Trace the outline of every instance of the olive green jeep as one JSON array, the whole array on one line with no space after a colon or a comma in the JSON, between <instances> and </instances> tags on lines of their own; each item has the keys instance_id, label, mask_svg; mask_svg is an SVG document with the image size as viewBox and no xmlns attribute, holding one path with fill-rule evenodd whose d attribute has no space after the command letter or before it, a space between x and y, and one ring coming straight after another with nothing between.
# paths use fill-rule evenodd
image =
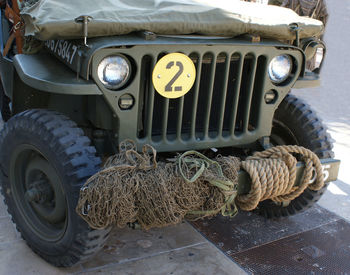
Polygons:
<instances>
[{"instance_id":1,"label":"olive green jeep","mask_svg":"<svg viewBox=\"0 0 350 275\"><path fill-rule=\"evenodd\" d=\"M21 20L11 15L10 10L16 11L15 1L1 1L1 42L0 73L1 78L0 103L2 117L5 123L0 135L0 160L2 193L13 221L30 247L44 259L56 266L69 266L86 259L102 248L111 229L93 230L75 211L81 186L99 170L103 159L117 153L119 142L128 139L134 140L139 150L146 144L153 146L160 154L172 155L189 150L196 150L206 154L234 155L243 157L273 145L296 144L312 150L323 162L325 182L337 179L339 161L333 160L332 141L320 119L308 104L290 93L291 89L314 87L319 84L319 75L326 49L324 43L317 38L323 24L313 19L318 31L308 33L308 24L299 23L291 24L284 23L273 36L259 28L259 21L253 31L241 27L241 33L231 32L231 25L224 26L229 19L206 22L208 12L222 12L222 7L202 9L203 22L192 22L199 19L187 11L199 9L190 1L179 1L186 7L185 11L174 6L176 16L184 15L177 21L172 12L154 16L154 22L143 22L128 29L130 21L120 25L111 23L113 16L101 21L95 13L87 14L88 5L103 7L105 1L67 1L41 0L22 9ZM267 200L260 203L256 211L269 218L296 214L313 205L326 190L326 186L318 191L307 190L295 200L280 204ZM51 16L45 5L52 5L52 18L56 18L57 26L49 21L41 25L39 21ZM147 0L140 7L153 4L153 11L163 11L164 5L156 6L153 0ZM63 11L72 10L73 19L53 5L59 2L67 7ZM135 12L135 16L142 19L143 15L130 8L130 13ZM243 3L245 8L258 4ZM65 15L71 25L64 25ZM25 33L25 39L21 38L18 32ZM81 11L74 6L80 3ZM149 19L146 9L144 19ZM114 30L127 29L119 33ZM40 14L42 8L47 14ZM106 11L112 8L105 6Z\"/></svg>"}]
</instances>

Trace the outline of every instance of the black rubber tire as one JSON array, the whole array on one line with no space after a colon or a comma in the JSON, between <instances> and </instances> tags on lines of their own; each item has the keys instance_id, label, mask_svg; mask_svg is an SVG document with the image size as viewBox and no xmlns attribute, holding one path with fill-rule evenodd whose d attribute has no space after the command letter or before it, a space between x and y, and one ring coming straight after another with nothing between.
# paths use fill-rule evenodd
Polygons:
<instances>
[{"instance_id":1,"label":"black rubber tire","mask_svg":"<svg viewBox=\"0 0 350 275\"><path fill-rule=\"evenodd\" d=\"M32 249L36 253L48 262L58 267L68 267L88 259L102 248L110 232L110 228L105 230L92 230L87 223L80 218L75 211L81 187L89 177L98 171L101 161L96 155L96 149L90 145L90 141L76 124L62 114L45 110L28 110L13 117L6 123L0 134L0 157L2 193L10 215L22 237ZM22 214L16 204L13 193L9 171L15 148L24 144L28 144L38 149L47 162L54 168L58 176L60 184L65 196L65 220L61 235L57 240L50 242L38 235L24 218L26 214Z\"/></svg>"},{"instance_id":2,"label":"black rubber tire","mask_svg":"<svg viewBox=\"0 0 350 275\"><path fill-rule=\"evenodd\" d=\"M321 120L306 102L289 93L275 112L271 137L271 142L275 145L299 145L309 149L318 155L321 159L334 157L332 140ZM260 203L256 211L267 218L275 218L293 215L304 211L314 205L320 198L327 189L327 183L320 191L314 191L307 189L298 197L290 202L287 206L278 205L269 200L264 201Z\"/></svg>"},{"instance_id":3,"label":"black rubber tire","mask_svg":"<svg viewBox=\"0 0 350 275\"><path fill-rule=\"evenodd\" d=\"M12 115L10 107L10 100L5 94L2 86L0 82L0 107L1 115L4 122L8 121L11 117Z\"/></svg>"}]
</instances>

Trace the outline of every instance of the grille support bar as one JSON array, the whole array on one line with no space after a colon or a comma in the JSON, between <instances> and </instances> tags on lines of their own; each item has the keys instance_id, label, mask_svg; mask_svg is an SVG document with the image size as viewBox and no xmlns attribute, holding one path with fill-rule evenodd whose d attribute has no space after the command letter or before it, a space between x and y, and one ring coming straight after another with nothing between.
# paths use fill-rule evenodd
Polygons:
<instances>
[{"instance_id":1,"label":"grille support bar","mask_svg":"<svg viewBox=\"0 0 350 275\"><path fill-rule=\"evenodd\" d=\"M184 106L184 97L182 97L179 99L178 112L178 117L176 129L176 133L177 133L176 137L178 140L181 139L182 125L183 118Z\"/></svg>"},{"instance_id":2,"label":"grille support bar","mask_svg":"<svg viewBox=\"0 0 350 275\"><path fill-rule=\"evenodd\" d=\"M244 59L241 54L240 56L238 68L238 71L236 75L235 76L235 84L233 93L234 92L235 93L234 98L233 106L233 110L237 110L238 108L239 99L241 87L241 82L243 69ZM232 112L230 122L230 136L233 137L234 137L235 133L235 128L237 117L237 112Z\"/></svg>"},{"instance_id":3,"label":"grille support bar","mask_svg":"<svg viewBox=\"0 0 350 275\"><path fill-rule=\"evenodd\" d=\"M225 64L224 79L224 83L221 94L222 96L220 104L220 111L218 125L218 136L222 136L223 128L224 117L225 113L225 109L227 93L229 77L231 62L231 57L229 53L225 53L226 57Z\"/></svg>"},{"instance_id":4,"label":"grille support bar","mask_svg":"<svg viewBox=\"0 0 350 275\"><path fill-rule=\"evenodd\" d=\"M212 60L210 71L211 73L210 80L208 88L208 95L207 99L208 99L207 103L206 108L204 123L204 131L203 129L204 134L204 138L208 138L209 136L209 129L210 117L212 105L212 99L214 87L216 71L216 67L217 65L216 63L217 59L217 55L213 53L212 56L213 57Z\"/></svg>"},{"instance_id":5,"label":"grille support bar","mask_svg":"<svg viewBox=\"0 0 350 275\"><path fill-rule=\"evenodd\" d=\"M165 141L166 141L167 137L167 127L168 123L169 105L169 98L165 98L164 101L163 105L162 122L162 132L161 130L162 136L162 140ZM157 117L156 119L158 119Z\"/></svg>"},{"instance_id":6,"label":"grille support bar","mask_svg":"<svg viewBox=\"0 0 350 275\"><path fill-rule=\"evenodd\" d=\"M199 54L198 56L197 67L197 75L195 85L193 102L192 107L191 126L190 138L193 140L195 140L196 122L197 114L196 109L197 111L199 93L200 83L200 79L202 67L202 55Z\"/></svg>"},{"instance_id":7,"label":"grille support bar","mask_svg":"<svg viewBox=\"0 0 350 275\"><path fill-rule=\"evenodd\" d=\"M254 56L252 64L252 68L250 74L248 84L249 82L248 87L247 91L248 91L246 100L244 108L243 128L243 132L247 132L248 131L249 123L249 118L251 106L252 97L254 88L256 72L257 64L257 58L258 57Z\"/></svg>"},{"instance_id":8,"label":"grille support bar","mask_svg":"<svg viewBox=\"0 0 350 275\"><path fill-rule=\"evenodd\" d=\"M147 108L146 133L148 139L151 140L152 138L152 131L153 117L154 101L155 91L154 87L151 82L149 86L149 93L147 97ZM152 59L152 63L151 61L152 67L153 68L154 67L156 63L156 60L153 56Z\"/></svg>"}]
</instances>

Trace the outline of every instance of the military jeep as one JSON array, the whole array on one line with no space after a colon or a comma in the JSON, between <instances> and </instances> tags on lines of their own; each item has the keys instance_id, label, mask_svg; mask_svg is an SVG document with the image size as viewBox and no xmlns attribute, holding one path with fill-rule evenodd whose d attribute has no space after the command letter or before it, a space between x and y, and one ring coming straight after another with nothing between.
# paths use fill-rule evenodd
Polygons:
<instances>
[{"instance_id":1,"label":"military jeep","mask_svg":"<svg viewBox=\"0 0 350 275\"><path fill-rule=\"evenodd\" d=\"M283 21L274 35L259 29L259 23L251 23L255 29L246 29L247 23L235 21L229 24L222 7L210 7L189 1L181 1L182 9L170 1L158 6L153 0L145 1L138 7L153 7L151 21L129 26L130 22L120 25L109 23L125 12L119 2L112 8L105 6L108 1L69 1L39 0L22 2L21 17L15 1L1 1L0 41L1 45L0 70L1 80L0 101L2 118L6 122L0 134L0 160L2 193L13 221L30 247L47 261L57 266L70 266L86 259L102 248L111 229L94 230L75 213L80 190L85 181L99 170L103 159L118 152L118 144L125 139L132 139L140 150L145 143L153 146L158 152L169 155L190 150L197 150L207 154L216 154L245 156L273 145L296 144L310 149L320 157L325 168L324 175L327 182L336 179L339 162L333 160L332 141L320 119L307 104L290 93L291 89L313 87L319 85L319 74L326 49L324 43L317 38L322 30L322 24L315 19L303 25L304 19L285 9L273 7L274 11L293 15L291 25L277 15L274 22ZM315 203L325 191L326 186L319 191L305 190L301 196L289 202L278 204L268 200L260 203L256 211L269 218L292 215L306 209ZM101 21L98 14L87 14L89 4L96 9L113 10L105 21ZM244 10L268 9L273 8L250 3L240 3ZM192 9L203 15L203 24L197 24L198 17L185 12ZM144 16L130 7L130 13L135 12L137 18L149 19L146 9ZM52 15L56 22L39 22ZM171 11L158 17L155 11ZM306 63L314 60L310 70L306 70ZM212 22L205 21L211 12ZM317 28L308 32L311 23ZM241 32L232 31L237 24ZM119 9L121 14L109 16Z\"/></svg>"}]
</instances>

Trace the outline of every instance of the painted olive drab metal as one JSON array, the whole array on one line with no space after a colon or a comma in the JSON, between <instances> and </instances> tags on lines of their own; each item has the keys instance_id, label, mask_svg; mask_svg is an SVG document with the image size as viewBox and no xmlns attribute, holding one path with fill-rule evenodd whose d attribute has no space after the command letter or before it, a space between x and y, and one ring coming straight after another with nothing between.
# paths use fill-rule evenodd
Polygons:
<instances>
[{"instance_id":1,"label":"painted olive drab metal","mask_svg":"<svg viewBox=\"0 0 350 275\"><path fill-rule=\"evenodd\" d=\"M255 44L239 41L212 41L214 47L209 46L202 41L196 41L197 44L180 44L187 41L175 39L179 44L169 45L137 45L131 48L109 49L101 49L93 56L92 65L92 76L115 115L119 125L115 130L118 143L126 139L131 139L135 141L139 151L145 143L151 145L159 152L197 150L251 144L263 136L270 136L273 114L279 104L291 89L303 70L304 57L301 50L291 46L280 47L276 44L263 42ZM197 73L197 79L191 91L181 98L164 100L157 95L151 82L152 71L159 57L170 52L180 52L193 58ZM105 57L117 53L132 57L133 62L138 65L134 78L127 87L117 91L112 91L103 86L98 77L96 68ZM268 64L276 55L289 54L293 59L295 67L291 76L285 84L276 86L270 81L267 71ZM126 93L132 95L135 101L133 108L126 110L121 110L118 104L120 97ZM277 99L271 104L267 104L264 99L265 93L271 90L277 91Z\"/></svg>"}]
</instances>

